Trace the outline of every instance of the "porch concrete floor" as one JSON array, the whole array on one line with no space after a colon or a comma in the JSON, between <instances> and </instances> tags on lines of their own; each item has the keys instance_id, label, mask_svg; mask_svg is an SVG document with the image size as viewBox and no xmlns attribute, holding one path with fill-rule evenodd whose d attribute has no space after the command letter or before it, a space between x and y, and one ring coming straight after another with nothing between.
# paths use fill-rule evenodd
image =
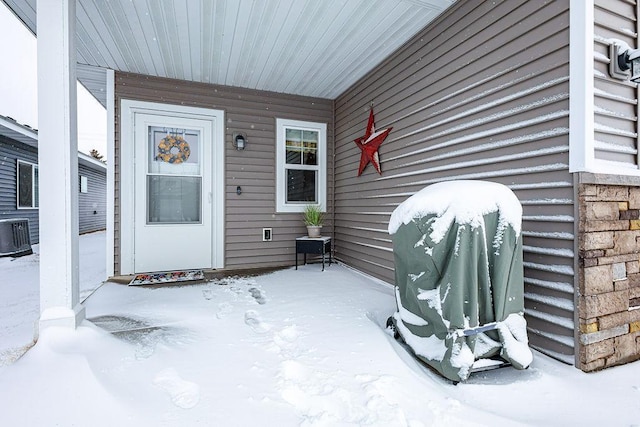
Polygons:
<instances>
[{"instance_id":1,"label":"porch concrete floor","mask_svg":"<svg viewBox=\"0 0 640 427\"><path fill-rule=\"evenodd\" d=\"M508 368L474 374L467 383L454 386L420 364L383 329L387 318L395 311L394 289L337 264L322 271L317 264L251 277L229 277L198 284L152 287L137 287L107 282L85 300L88 321L75 331L51 327L42 334L38 343L16 362L0 367L0 425L187 426L195 425L216 426L276 425L281 426L372 425L376 426L475 425L634 425L640 417L640 364L632 364L588 375L536 352L533 364L526 372Z\"/></svg>"}]
</instances>

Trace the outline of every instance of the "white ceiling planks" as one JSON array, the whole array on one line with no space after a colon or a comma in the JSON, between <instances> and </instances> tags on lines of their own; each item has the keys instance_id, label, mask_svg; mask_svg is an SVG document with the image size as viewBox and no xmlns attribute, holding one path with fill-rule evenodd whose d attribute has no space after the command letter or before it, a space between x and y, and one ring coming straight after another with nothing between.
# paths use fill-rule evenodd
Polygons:
<instances>
[{"instance_id":1,"label":"white ceiling planks","mask_svg":"<svg viewBox=\"0 0 640 427\"><path fill-rule=\"evenodd\" d=\"M333 99L377 65L448 7L454 0L99 0L77 0L78 64L164 77ZM36 0L3 0L34 32Z\"/></svg>"},{"instance_id":2,"label":"white ceiling planks","mask_svg":"<svg viewBox=\"0 0 640 427\"><path fill-rule=\"evenodd\" d=\"M337 42L345 47L337 52L328 51L326 66L314 71L298 91L311 90L316 91L328 97L335 93L340 94L361 77L377 65L425 25L407 25L411 20L416 18L416 7L408 8L406 4L396 1L396 7L383 9L373 6L359 21L356 25L348 25L347 30L341 33ZM369 26L370 33L368 37L362 37L362 26ZM387 23L381 31L376 29L376 22L383 22ZM335 43L326 43L330 47ZM338 74L333 70L342 70ZM317 87L309 87L314 83ZM402 43L397 42L402 39Z\"/></svg>"}]
</instances>

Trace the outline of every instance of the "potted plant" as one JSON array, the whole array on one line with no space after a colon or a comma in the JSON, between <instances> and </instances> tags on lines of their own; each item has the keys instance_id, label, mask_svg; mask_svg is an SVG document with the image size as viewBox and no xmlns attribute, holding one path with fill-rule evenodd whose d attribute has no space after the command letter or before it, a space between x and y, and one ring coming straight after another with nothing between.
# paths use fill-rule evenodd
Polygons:
<instances>
[{"instance_id":1,"label":"potted plant","mask_svg":"<svg viewBox=\"0 0 640 427\"><path fill-rule=\"evenodd\" d=\"M320 237L321 230L324 219L324 213L320 205L315 205L311 204L305 206L304 212L304 216L303 221L307 227L308 233L308 237L313 238Z\"/></svg>"}]
</instances>

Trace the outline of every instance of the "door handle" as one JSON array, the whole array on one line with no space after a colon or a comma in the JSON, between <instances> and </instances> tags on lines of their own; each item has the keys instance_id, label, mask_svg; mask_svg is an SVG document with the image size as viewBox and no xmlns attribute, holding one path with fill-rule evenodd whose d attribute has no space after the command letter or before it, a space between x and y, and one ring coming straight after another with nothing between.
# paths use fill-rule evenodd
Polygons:
<instances>
[{"instance_id":1,"label":"door handle","mask_svg":"<svg viewBox=\"0 0 640 427\"><path fill-rule=\"evenodd\" d=\"M212 202L212 192L208 192L208 203L211 204Z\"/></svg>"}]
</instances>

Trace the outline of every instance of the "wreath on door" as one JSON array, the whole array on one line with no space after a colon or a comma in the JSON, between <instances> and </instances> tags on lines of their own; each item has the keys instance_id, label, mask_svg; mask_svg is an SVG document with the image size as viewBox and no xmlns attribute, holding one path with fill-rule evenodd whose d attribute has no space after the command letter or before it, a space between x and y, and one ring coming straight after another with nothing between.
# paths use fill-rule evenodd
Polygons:
<instances>
[{"instance_id":1,"label":"wreath on door","mask_svg":"<svg viewBox=\"0 0 640 427\"><path fill-rule=\"evenodd\" d=\"M182 136L174 135L168 135L160 141L157 147L159 152L156 156L156 160L160 160L172 164L179 164L187 161L191 153L189 144Z\"/></svg>"}]
</instances>

